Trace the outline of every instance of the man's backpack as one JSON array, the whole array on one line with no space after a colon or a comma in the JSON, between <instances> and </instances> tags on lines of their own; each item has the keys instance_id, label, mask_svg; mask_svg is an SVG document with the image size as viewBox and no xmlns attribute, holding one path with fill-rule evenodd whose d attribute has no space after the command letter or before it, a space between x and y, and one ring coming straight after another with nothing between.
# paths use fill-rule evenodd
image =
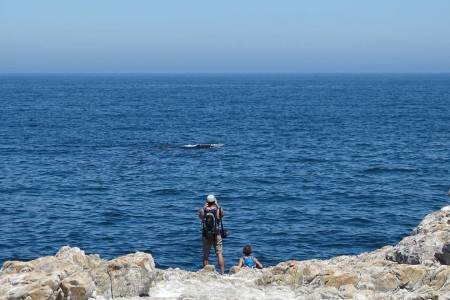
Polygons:
<instances>
[{"instance_id":1,"label":"man's backpack","mask_svg":"<svg viewBox=\"0 0 450 300\"><path fill-rule=\"evenodd\" d=\"M218 226L220 219L217 217L219 208L215 207L214 208L208 209L209 208L204 208L204 212L202 222L202 235L206 237L208 240L213 241L219 233Z\"/></svg>"}]
</instances>

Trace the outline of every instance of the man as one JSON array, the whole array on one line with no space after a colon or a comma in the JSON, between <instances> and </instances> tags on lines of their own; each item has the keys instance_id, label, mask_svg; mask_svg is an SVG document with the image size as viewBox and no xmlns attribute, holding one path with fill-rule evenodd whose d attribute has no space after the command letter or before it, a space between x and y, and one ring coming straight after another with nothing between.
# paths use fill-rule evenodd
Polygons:
<instances>
[{"instance_id":1,"label":"man","mask_svg":"<svg viewBox=\"0 0 450 300\"><path fill-rule=\"evenodd\" d=\"M222 239L219 226L220 220L224 215L224 211L219 205L217 200L214 195L207 195L207 201L205 205L200 210L199 214L199 218L202 219L202 233L203 255L203 267L209 264L208 263L211 246L213 246L217 256L218 262L222 276L224 273L224 261L222 253Z\"/></svg>"}]
</instances>

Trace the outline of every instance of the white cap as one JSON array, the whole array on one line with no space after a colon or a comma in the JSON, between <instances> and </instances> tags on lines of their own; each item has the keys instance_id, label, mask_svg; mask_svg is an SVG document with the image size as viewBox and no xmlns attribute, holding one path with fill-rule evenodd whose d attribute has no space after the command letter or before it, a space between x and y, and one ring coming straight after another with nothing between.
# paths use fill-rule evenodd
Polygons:
<instances>
[{"instance_id":1,"label":"white cap","mask_svg":"<svg viewBox=\"0 0 450 300\"><path fill-rule=\"evenodd\" d=\"M214 195L211 194L207 196L207 202L209 203L213 203L217 200L216 199Z\"/></svg>"}]
</instances>

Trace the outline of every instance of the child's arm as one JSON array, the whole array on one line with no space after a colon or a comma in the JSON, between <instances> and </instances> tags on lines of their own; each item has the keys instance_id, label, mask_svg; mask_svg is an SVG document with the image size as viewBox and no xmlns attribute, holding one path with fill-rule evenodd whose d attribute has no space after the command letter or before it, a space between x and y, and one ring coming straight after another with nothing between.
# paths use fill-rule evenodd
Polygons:
<instances>
[{"instance_id":1,"label":"child's arm","mask_svg":"<svg viewBox=\"0 0 450 300\"><path fill-rule=\"evenodd\" d=\"M240 258L238 265L239 269L240 268L243 266L243 262L244 262L243 258Z\"/></svg>"},{"instance_id":2,"label":"child's arm","mask_svg":"<svg viewBox=\"0 0 450 300\"><path fill-rule=\"evenodd\" d=\"M263 265L255 258L254 257L254 261L256 265L256 266L258 269L262 269L263 267Z\"/></svg>"}]
</instances>

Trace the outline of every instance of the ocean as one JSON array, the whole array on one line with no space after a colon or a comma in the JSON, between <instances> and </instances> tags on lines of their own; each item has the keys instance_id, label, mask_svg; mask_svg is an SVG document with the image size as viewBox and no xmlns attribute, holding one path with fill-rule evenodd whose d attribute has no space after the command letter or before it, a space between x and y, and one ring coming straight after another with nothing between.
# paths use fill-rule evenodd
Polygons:
<instances>
[{"instance_id":1,"label":"ocean","mask_svg":"<svg viewBox=\"0 0 450 300\"><path fill-rule=\"evenodd\" d=\"M272 266L287 260L325 259L340 255L354 255L397 243L411 233L425 215L448 204L450 153L450 74L219 74L37 75L2 75L0 82L0 265L9 260L27 260L54 254L66 244L107 259L137 251L150 252L159 268L178 268L195 271L202 267L201 224L198 214L208 194L214 194L225 211L224 226L230 233L223 246L226 270L237 264L246 243L252 246L255 255L264 266ZM186 147L197 144L215 144L209 148ZM210 261L218 266L213 254Z\"/></svg>"}]
</instances>

